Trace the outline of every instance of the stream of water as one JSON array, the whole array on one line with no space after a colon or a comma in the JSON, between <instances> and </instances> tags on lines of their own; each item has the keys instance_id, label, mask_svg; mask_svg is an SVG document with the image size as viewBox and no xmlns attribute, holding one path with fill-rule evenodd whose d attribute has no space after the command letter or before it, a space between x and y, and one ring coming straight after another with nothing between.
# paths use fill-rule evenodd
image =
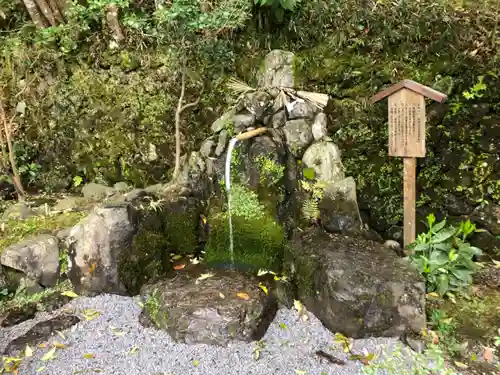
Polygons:
<instances>
[{"instance_id":1,"label":"stream of water","mask_svg":"<svg viewBox=\"0 0 500 375\"><path fill-rule=\"evenodd\" d=\"M236 138L232 138L229 143L226 157L225 172L225 185L227 194L228 204L228 211L229 233L229 248L231 260L231 270L234 266L234 261L233 228L232 223L231 200L231 166L232 152L235 146L238 141Z\"/></svg>"}]
</instances>

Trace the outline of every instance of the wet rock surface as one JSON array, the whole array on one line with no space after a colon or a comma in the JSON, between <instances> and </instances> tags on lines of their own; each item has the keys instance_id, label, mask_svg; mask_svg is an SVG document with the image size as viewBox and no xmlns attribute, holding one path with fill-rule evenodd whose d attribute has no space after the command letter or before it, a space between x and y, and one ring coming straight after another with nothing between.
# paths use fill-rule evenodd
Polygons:
<instances>
[{"instance_id":1,"label":"wet rock surface","mask_svg":"<svg viewBox=\"0 0 500 375\"><path fill-rule=\"evenodd\" d=\"M214 276L202 280L185 273L179 273L175 278L166 280L144 287L141 292L142 299L145 307L141 321L144 323L149 320L156 327L167 331L175 341L191 344L198 343L221 345L226 345L233 340L246 341L259 340L265 333L277 310L277 301L273 296L267 294L258 286L259 282L254 278L235 271L214 271Z\"/></svg>"}]
</instances>

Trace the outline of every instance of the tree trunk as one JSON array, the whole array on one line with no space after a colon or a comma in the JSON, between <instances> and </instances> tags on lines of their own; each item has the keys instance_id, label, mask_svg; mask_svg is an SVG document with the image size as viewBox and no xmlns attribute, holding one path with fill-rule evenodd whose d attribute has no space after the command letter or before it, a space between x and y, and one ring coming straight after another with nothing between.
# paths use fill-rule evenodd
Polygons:
<instances>
[{"instance_id":1,"label":"tree trunk","mask_svg":"<svg viewBox=\"0 0 500 375\"><path fill-rule=\"evenodd\" d=\"M48 4L52 12L57 23L60 24L64 22L64 19L62 13L62 9L58 3L57 0L48 0Z\"/></svg>"},{"instance_id":2,"label":"tree trunk","mask_svg":"<svg viewBox=\"0 0 500 375\"><path fill-rule=\"evenodd\" d=\"M119 9L116 4L109 4L106 9L106 17L107 25L110 30L114 40L119 44L125 40L125 38L121 26L119 22L118 13Z\"/></svg>"},{"instance_id":3,"label":"tree trunk","mask_svg":"<svg viewBox=\"0 0 500 375\"><path fill-rule=\"evenodd\" d=\"M172 181L176 182L175 181L178 177L180 173L181 155L181 133L180 129L181 123L181 116L184 110L196 106L199 102L201 98L201 93L197 100L191 103L183 105L185 93L186 77L186 72L187 68L186 66L185 59L183 59L181 79L181 91L178 102L177 108L175 114L175 140L176 144L175 163L174 169L172 177Z\"/></svg>"},{"instance_id":4,"label":"tree trunk","mask_svg":"<svg viewBox=\"0 0 500 375\"><path fill-rule=\"evenodd\" d=\"M55 17L47 1L43 0L35 0L36 3L41 12L44 16L45 18L48 22L50 26L56 26L57 24Z\"/></svg>"},{"instance_id":5,"label":"tree trunk","mask_svg":"<svg viewBox=\"0 0 500 375\"><path fill-rule=\"evenodd\" d=\"M182 68L181 83L181 91L178 102L177 108L175 114L175 142L176 146L175 159L175 164L172 179L174 182L178 178L180 171L181 146L180 127L182 109L184 98L185 92L185 88L186 68L184 63Z\"/></svg>"},{"instance_id":6,"label":"tree trunk","mask_svg":"<svg viewBox=\"0 0 500 375\"><path fill-rule=\"evenodd\" d=\"M37 28L44 28L48 26L48 25L45 19L40 12L35 2L35 0L23 0L23 2L33 22Z\"/></svg>"},{"instance_id":7,"label":"tree trunk","mask_svg":"<svg viewBox=\"0 0 500 375\"><path fill-rule=\"evenodd\" d=\"M0 130L0 140L2 155L2 164L6 165L7 161L7 153L9 160L10 164L10 168L12 171L12 177L13 183L17 193L19 201L24 201L26 193L23 187L15 159L14 150L11 137L12 132L12 128L14 117L14 115L8 122L3 102L1 95L0 98L0 125L4 128ZM5 139L7 146L7 152L5 148L3 136L5 134Z\"/></svg>"}]
</instances>

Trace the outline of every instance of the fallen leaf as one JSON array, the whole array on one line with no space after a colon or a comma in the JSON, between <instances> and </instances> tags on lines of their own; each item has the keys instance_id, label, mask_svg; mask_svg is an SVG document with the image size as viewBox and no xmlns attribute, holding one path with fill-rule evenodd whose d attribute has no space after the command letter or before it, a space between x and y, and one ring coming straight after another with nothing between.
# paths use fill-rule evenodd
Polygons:
<instances>
[{"instance_id":1,"label":"fallen leaf","mask_svg":"<svg viewBox=\"0 0 500 375\"><path fill-rule=\"evenodd\" d=\"M136 346L132 347L128 353L129 355L133 355L133 354L137 353L138 349L138 348L139 347Z\"/></svg>"},{"instance_id":2,"label":"fallen leaf","mask_svg":"<svg viewBox=\"0 0 500 375\"><path fill-rule=\"evenodd\" d=\"M476 353L473 353L471 356L471 360L473 361L477 361L478 359L478 357Z\"/></svg>"},{"instance_id":3,"label":"fallen leaf","mask_svg":"<svg viewBox=\"0 0 500 375\"><path fill-rule=\"evenodd\" d=\"M183 256L178 254L174 254L173 256L172 254L172 260L179 260L183 258Z\"/></svg>"},{"instance_id":4,"label":"fallen leaf","mask_svg":"<svg viewBox=\"0 0 500 375\"><path fill-rule=\"evenodd\" d=\"M40 372L44 370L45 368L45 366L43 366L39 367L37 370L36 368L36 372Z\"/></svg>"},{"instance_id":5,"label":"fallen leaf","mask_svg":"<svg viewBox=\"0 0 500 375\"><path fill-rule=\"evenodd\" d=\"M87 321L92 320L100 316L100 314L98 311L91 309L87 309L83 311L83 314L85 318Z\"/></svg>"},{"instance_id":6,"label":"fallen leaf","mask_svg":"<svg viewBox=\"0 0 500 375\"><path fill-rule=\"evenodd\" d=\"M64 340L66 339L65 335L60 331L58 330L54 331Z\"/></svg>"},{"instance_id":7,"label":"fallen leaf","mask_svg":"<svg viewBox=\"0 0 500 375\"><path fill-rule=\"evenodd\" d=\"M119 336L119 337L124 335L126 333L123 331L119 330L119 328L111 326L109 327L112 332L117 336Z\"/></svg>"},{"instance_id":8,"label":"fallen leaf","mask_svg":"<svg viewBox=\"0 0 500 375\"><path fill-rule=\"evenodd\" d=\"M95 368L95 369L90 370L96 373L103 373L104 371L104 370L99 368Z\"/></svg>"},{"instance_id":9,"label":"fallen leaf","mask_svg":"<svg viewBox=\"0 0 500 375\"><path fill-rule=\"evenodd\" d=\"M192 362L195 367L199 366L200 362L197 360L193 360Z\"/></svg>"},{"instance_id":10,"label":"fallen leaf","mask_svg":"<svg viewBox=\"0 0 500 375\"><path fill-rule=\"evenodd\" d=\"M483 357L486 362L492 362L494 358L493 355L494 349L489 347L484 347Z\"/></svg>"},{"instance_id":11,"label":"fallen leaf","mask_svg":"<svg viewBox=\"0 0 500 375\"><path fill-rule=\"evenodd\" d=\"M225 299L225 295L223 293L219 292L219 297L223 299Z\"/></svg>"},{"instance_id":12,"label":"fallen leaf","mask_svg":"<svg viewBox=\"0 0 500 375\"><path fill-rule=\"evenodd\" d=\"M95 262L93 263L89 266L89 269L88 271L91 275L94 272L97 266L97 265Z\"/></svg>"},{"instance_id":13,"label":"fallen leaf","mask_svg":"<svg viewBox=\"0 0 500 375\"><path fill-rule=\"evenodd\" d=\"M281 323L279 324L280 328L285 329L287 329L287 325L285 323Z\"/></svg>"},{"instance_id":14,"label":"fallen leaf","mask_svg":"<svg viewBox=\"0 0 500 375\"><path fill-rule=\"evenodd\" d=\"M76 298L80 296L73 291L65 291L61 293L61 295L73 298Z\"/></svg>"},{"instance_id":15,"label":"fallen leaf","mask_svg":"<svg viewBox=\"0 0 500 375\"><path fill-rule=\"evenodd\" d=\"M459 368L465 369L468 368L468 365L465 364L461 362L455 361L454 362L455 366Z\"/></svg>"},{"instance_id":16,"label":"fallen leaf","mask_svg":"<svg viewBox=\"0 0 500 375\"><path fill-rule=\"evenodd\" d=\"M432 293L427 293L426 297L427 296L428 297L439 298L439 294L435 292L430 292Z\"/></svg>"},{"instance_id":17,"label":"fallen leaf","mask_svg":"<svg viewBox=\"0 0 500 375\"><path fill-rule=\"evenodd\" d=\"M240 298L244 300L248 300L250 298L248 294L243 292L238 292L236 295Z\"/></svg>"},{"instance_id":18,"label":"fallen leaf","mask_svg":"<svg viewBox=\"0 0 500 375\"><path fill-rule=\"evenodd\" d=\"M259 288L263 290L266 295L268 295L269 294L268 289L265 285L261 284L259 284Z\"/></svg>"},{"instance_id":19,"label":"fallen leaf","mask_svg":"<svg viewBox=\"0 0 500 375\"><path fill-rule=\"evenodd\" d=\"M205 273L207 274L202 274L196 279L195 284L197 284L201 281L209 278L214 276L214 274L210 273Z\"/></svg>"},{"instance_id":20,"label":"fallen leaf","mask_svg":"<svg viewBox=\"0 0 500 375\"><path fill-rule=\"evenodd\" d=\"M88 359L94 359L95 357L95 355L91 353L85 353L84 355L83 353L83 358Z\"/></svg>"},{"instance_id":21,"label":"fallen leaf","mask_svg":"<svg viewBox=\"0 0 500 375\"><path fill-rule=\"evenodd\" d=\"M45 343L41 343L37 346L39 346L39 348L44 348L48 345Z\"/></svg>"},{"instance_id":22,"label":"fallen leaf","mask_svg":"<svg viewBox=\"0 0 500 375\"><path fill-rule=\"evenodd\" d=\"M56 342L55 341L54 346L59 349L63 349L66 348L66 345L58 342Z\"/></svg>"},{"instance_id":23,"label":"fallen leaf","mask_svg":"<svg viewBox=\"0 0 500 375\"><path fill-rule=\"evenodd\" d=\"M33 355L33 351L29 345L26 345L25 351L24 352L24 356L27 357L31 357Z\"/></svg>"},{"instance_id":24,"label":"fallen leaf","mask_svg":"<svg viewBox=\"0 0 500 375\"><path fill-rule=\"evenodd\" d=\"M296 374L301 375L303 375L307 373L307 371L303 370L295 370Z\"/></svg>"},{"instance_id":25,"label":"fallen leaf","mask_svg":"<svg viewBox=\"0 0 500 375\"><path fill-rule=\"evenodd\" d=\"M41 360L43 361L47 361L53 358L55 354L56 348L54 345L47 353L46 353L42 356Z\"/></svg>"},{"instance_id":26,"label":"fallen leaf","mask_svg":"<svg viewBox=\"0 0 500 375\"><path fill-rule=\"evenodd\" d=\"M255 348L254 351L254 360L256 360L256 361L260 359L261 351L259 348Z\"/></svg>"},{"instance_id":27,"label":"fallen leaf","mask_svg":"<svg viewBox=\"0 0 500 375\"><path fill-rule=\"evenodd\" d=\"M173 268L175 269L173 270L180 270L184 268L185 268L185 264L179 264L177 266L176 264Z\"/></svg>"}]
</instances>

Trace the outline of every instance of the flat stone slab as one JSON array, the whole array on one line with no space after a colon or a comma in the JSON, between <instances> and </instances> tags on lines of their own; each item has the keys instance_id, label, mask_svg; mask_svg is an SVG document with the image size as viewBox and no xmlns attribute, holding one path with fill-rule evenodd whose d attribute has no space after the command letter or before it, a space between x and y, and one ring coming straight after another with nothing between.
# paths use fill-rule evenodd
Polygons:
<instances>
[{"instance_id":1,"label":"flat stone slab","mask_svg":"<svg viewBox=\"0 0 500 375\"><path fill-rule=\"evenodd\" d=\"M199 275L194 276L187 273L178 273L175 278L165 280L143 287L141 291L141 297L145 306L140 321L145 325L149 323L160 329L166 330L175 341L191 344L200 343L226 346L231 340L238 340L248 342L261 339L275 315L278 307L277 301L271 292L267 294L259 287L259 280L251 276L234 271L220 271L212 270L213 276L204 278Z\"/></svg>"}]
</instances>

